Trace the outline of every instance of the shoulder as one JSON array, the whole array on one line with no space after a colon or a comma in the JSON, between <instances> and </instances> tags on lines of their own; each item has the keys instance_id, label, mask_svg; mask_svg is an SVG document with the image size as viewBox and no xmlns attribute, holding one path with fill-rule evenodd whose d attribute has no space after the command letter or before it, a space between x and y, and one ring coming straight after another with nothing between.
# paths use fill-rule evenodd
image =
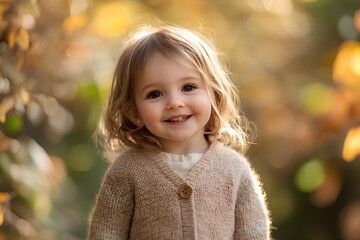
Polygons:
<instances>
[{"instance_id":1,"label":"shoulder","mask_svg":"<svg viewBox=\"0 0 360 240\"><path fill-rule=\"evenodd\" d=\"M142 158L143 158L143 150L131 149L125 151L120 155L119 155L113 163L113 165L117 166L118 165L126 165L130 164L135 161L137 161Z\"/></svg>"},{"instance_id":2,"label":"shoulder","mask_svg":"<svg viewBox=\"0 0 360 240\"><path fill-rule=\"evenodd\" d=\"M228 170L224 172L226 172L237 179L242 182L246 179L250 179L254 177L256 174L247 158L243 155L230 147L217 144L215 148L216 154L217 152L218 160L222 163L223 168Z\"/></svg>"},{"instance_id":3,"label":"shoulder","mask_svg":"<svg viewBox=\"0 0 360 240\"><path fill-rule=\"evenodd\" d=\"M122 175L136 171L136 167L137 168L142 165L138 163L140 162L144 162L144 155L143 150L130 149L125 151L120 155L116 158L114 162L112 162L108 169L108 174Z\"/></svg>"},{"instance_id":4,"label":"shoulder","mask_svg":"<svg viewBox=\"0 0 360 240\"><path fill-rule=\"evenodd\" d=\"M217 154L219 159L226 162L231 165L235 165L241 167L250 167L250 165L246 157L240 153L236 151L230 147L221 145L222 144L216 144L215 147L215 151Z\"/></svg>"},{"instance_id":5,"label":"shoulder","mask_svg":"<svg viewBox=\"0 0 360 240\"><path fill-rule=\"evenodd\" d=\"M217 150L220 160L224 161L228 167L230 166L231 171L236 177L239 181L238 187L244 191L248 191L257 192L255 193L262 197L262 189L259 175L255 171L246 157L229 147L223 146L218 146Z\"/></svg>"}]
</instances>

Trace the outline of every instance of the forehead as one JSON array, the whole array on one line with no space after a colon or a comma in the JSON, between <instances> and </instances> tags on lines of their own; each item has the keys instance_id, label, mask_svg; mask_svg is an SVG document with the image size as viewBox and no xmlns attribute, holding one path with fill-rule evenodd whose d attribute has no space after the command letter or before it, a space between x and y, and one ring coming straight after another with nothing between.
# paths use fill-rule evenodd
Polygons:
<instances>
[{"instance_id":1,"label":"forehead","mask_svg":"<svg viewBox=\"0 0 360 240\"><path fill-rule=\"evenodd\" d=\"M186 77L194 77L201 78L200 74L198 70L191 62L191 61L184 56L179 55L170 56L166 56L160 53L155 53L147 59L144 65L138 80L138 86L140 87L150 82L155 82Z\"/></svg>"}]
</instances>

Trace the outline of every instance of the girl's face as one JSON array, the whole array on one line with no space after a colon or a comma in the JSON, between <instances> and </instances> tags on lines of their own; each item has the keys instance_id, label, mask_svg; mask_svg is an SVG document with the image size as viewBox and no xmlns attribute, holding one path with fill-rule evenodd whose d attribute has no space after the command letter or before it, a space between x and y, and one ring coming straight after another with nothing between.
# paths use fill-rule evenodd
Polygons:
<instances>
[{"instance_id":1,"label":"girl's face","mask_svg":"<svg viewBox=\"0 0 360 240\"><path fill-rule=\"evenodd\" d=\"M204 83L200 75L196 70L185 67L177 61L159 54L155 54L147 62L135 93L135 98L136 106L138 111L135 119L141 121L152 134L156 136L165 151L176 146L185 146L193 151L197 151L196 146L203 146L207 143L204 134L204 128L209 120L211 113L211 103Z\"/></svg>"}]
</instances>

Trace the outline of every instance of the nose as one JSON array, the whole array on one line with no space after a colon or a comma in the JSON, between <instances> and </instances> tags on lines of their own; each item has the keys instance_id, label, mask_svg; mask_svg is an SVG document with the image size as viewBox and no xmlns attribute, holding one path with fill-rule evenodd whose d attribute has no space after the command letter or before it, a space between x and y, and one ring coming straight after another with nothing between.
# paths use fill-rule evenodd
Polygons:
<instances>
[{"instance_id":1,"label":"nose","mask_svg":"<svg viewBox=\"0 0 360 240\"><path fill-rule=\"evenodd\" d=\"M167 109L170 110L176 110L176 109L184 107L184 101L182 97L177 94L172 94L168 96Z\"/></svg>"}]
</instances>

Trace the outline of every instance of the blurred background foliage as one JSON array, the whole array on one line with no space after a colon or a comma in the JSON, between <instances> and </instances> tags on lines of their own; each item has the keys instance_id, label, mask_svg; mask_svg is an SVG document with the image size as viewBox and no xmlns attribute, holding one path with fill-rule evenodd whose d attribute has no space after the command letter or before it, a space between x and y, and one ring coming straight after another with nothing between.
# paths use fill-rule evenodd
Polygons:
<instances>
[{"instance_id":1,"label":"blurred background foliage","mask_svg":"<svg viewBox=\"0 0 360 240\"><path fill-rule=\"evenodd\" d=\"M232 78L240 90L243 110L258 127L259 135L247 155L262 179L274 225L273 239L314 240L360 240L360 234L360 33L360 0L130 0L126 1L74 0L0 0L0 240L36 239L45 240L77 240L86 238L87 221L104 173L108 165L95 150L91 138L103 107L106 103L115 63L118 57L122 40L133 27L141 24L162 21L202 31L211 37L224 55L233 74Z\"/></svg>"}]
</instances>

